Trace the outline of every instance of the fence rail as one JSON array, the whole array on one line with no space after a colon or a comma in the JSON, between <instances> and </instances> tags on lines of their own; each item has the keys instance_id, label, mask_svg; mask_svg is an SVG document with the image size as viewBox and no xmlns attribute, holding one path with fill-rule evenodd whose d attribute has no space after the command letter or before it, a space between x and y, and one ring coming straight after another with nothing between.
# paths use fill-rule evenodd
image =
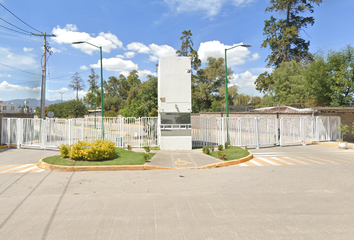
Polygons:
<instances>
[{"instance_id":1,"label":"fence rail","mask_svg":"<svg viewBox=\"0 0 354 240\"><path fill-rule=\"evenodd\" d=\"M154 146L159 146L159 127L166 128L164 125L158 126L158 118L154 117L130 118L98 118L58 119L37 119L3 118L2 122L1 137L1 144L5 144L9 145L15 144L19 147L55 149L62 144L73 144L81 140L94 141L102 138L102 132L104 132L105 139L109 140L115 143L117 147L123 147L129 145L133 147ZM340 137L340 132L337 130L340 123L340 117L323 117L319 117L267 118L255 117L257 118L214 118L192 117L190 126L184 125L183 128L191 128L192 140L192 146L196 147L224 145L228 141L234 146L246 146L255 148L278 145L282 146L289 145L300 144L305 145L311 142L327 141L334 140ZM102 124L104 128L102 131Z\"/></svg>"}]
</instances>

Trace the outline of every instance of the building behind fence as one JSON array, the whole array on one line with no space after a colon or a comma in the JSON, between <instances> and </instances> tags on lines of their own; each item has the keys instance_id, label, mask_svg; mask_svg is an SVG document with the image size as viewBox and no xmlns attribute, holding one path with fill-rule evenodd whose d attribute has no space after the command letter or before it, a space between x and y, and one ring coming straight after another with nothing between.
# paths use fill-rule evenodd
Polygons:
<instances>
[{"instance_id":1,"label":"building behind fence","mask_svg":"<svg viewBox=\"0 0 354 240\"><path fill-rule=\"evenodd\" d=\"M314 142L327 141L332 141L340 138L340 133L337 129L341 121L340 117L332 116L320 116L316 117L286 117L278 119L273 117L238 117L222 118L191 117L192 143L193 147L213 146L223 145L228 141L234 146L244 146L255 148L270 146L303 145ZM9 145L15 144L19 147L25 148L56 149L62 144L73 144L79 141L94 141L102 138L102 118L99 117L95 118L55 119L15 118L3 118L1 130L1 144L5 144ZM156 117L144 117L140 118L103 118L105 138L115 143L117 147L125 147L128 145L139 148L146 146L160 146L160 131Z\"/></svg>"}]
</instances>

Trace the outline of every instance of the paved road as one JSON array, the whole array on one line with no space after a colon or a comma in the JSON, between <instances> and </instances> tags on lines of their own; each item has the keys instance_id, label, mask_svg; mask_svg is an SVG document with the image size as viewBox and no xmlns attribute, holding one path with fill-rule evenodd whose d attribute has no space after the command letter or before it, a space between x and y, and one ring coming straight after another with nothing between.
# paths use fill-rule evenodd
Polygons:
<instances>
[{"instance_id":1,"label":"paved road","mask_svg":"<svg viewBox=\"0 0 354 240\"><path fill-rule=\"evenodd\" d=\"M211 169L143 171L93 172L63 172L45 171L37 173L16 173L0 174L0 239L163 239L314 239L352 239L354 234L354 163L341 161L337 163L243 167L239 166ZM272 154L283 157L304 157L308 154L323 159L333 155L332 159L354 159L354 153L349 151L341 152L330 146L306 146L253 150L257 156L268 157ZM33 163L35 151L28 155L32 160L25 162L19 158L7 159L9 152L0 151L0 163L27 164ZM45 151L38 151L38 156L48 154L53 153Z\"/></svg>"}]
</instances>

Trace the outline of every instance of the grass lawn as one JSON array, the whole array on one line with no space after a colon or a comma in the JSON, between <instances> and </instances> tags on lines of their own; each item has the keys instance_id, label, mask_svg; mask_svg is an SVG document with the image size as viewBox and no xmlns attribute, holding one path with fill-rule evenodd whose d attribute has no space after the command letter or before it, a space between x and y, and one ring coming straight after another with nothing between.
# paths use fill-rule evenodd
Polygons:
<instances>
[{"instance_id":1,"label":"grass lawn","mask_svg":"<svg viewBox=\"0 0 354 240\"><path fill-rule=\"evenodd\" d=\"M235 160L248 156L250 153L242 148L238 147L231 147L227 149L225 149L222 151L217 151L211 152L211 154L210 155L216 158L218 158L217 154L219 153L217 152L223 152L226 154L226 158L225 161L234 160Z\"/></svg>"},{"instance_id":2,"label":"grass lawn","mask_svg":"<svg viewBox=\"0 0 354 240\"><path fill-rule=\"evenodd\" d=\"M45 162L49 164L57 165L70 166L96 166L119 165L144 165L145 161L144 160L144 153L139 153L125 150L121 148L116 148L116 153L117 153L114 159L101 161L76 161L65 158L62 158L60 155L48 157L43 159L43 162ZM154 156L156 154L154 153L150 153L150 158Z\"/></svg>"}]
</instances>

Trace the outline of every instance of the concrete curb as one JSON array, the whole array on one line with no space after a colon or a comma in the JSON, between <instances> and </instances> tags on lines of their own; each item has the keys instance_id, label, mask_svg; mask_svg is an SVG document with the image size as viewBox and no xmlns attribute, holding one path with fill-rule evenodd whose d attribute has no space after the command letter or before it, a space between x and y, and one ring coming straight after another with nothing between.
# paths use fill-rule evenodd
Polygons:
<instances>
[{"instance_id":1,"label":"concrete curb","mask_svg":"<svg viewBox=\"0 0 354 240\"><path fill-rule=\"evenodd\" d=\"M0 149L4 149L8 148L8 145L2 145L1 147L0 145ZM10 148L17 148L17 145L16 144L12 144L11 146L10 144Z\"/></svg>"},{"instance_id":2,"label":"concrete curb","mask_svg":"<svg viewBox=\"0 0 354 240\"><path fill-rule=\"evenodd\" d=\"M235 165L248 161L253 158L253 154L250 152L249 156L236 160L232 160L218 163L199 167L183 168L170 168L154 166L139 165L109 166L65 166L49 164L42 161L44 158L40 159L37 165L40 168L48 170L65 172L82 171L109 171L132 170L162 170L195 169L206 169L222 167L230 166Z\"/></svg>"},{"instance_id":3,"label":"concrete curb","mask_svg":"<svg viewBox=\"0 0 354 240\"><path fill-rule=\"evenodd\" d=\"M338 143L336 142L319 142L314 144L321 145L334 146L338 146ZM349 148L354 148L354 144L348 143L347 146Z\"/></svg>"}]
</instances>

